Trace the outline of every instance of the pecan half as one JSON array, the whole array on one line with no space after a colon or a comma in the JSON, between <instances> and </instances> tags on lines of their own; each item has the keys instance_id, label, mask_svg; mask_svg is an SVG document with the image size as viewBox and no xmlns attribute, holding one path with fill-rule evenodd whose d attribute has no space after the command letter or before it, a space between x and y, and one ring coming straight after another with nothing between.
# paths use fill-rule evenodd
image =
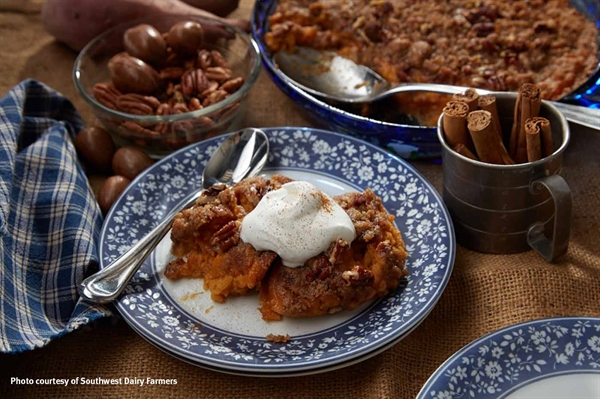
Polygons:
<instances>
[{"instance_id":1,"label":"pecan half","mask_svg":"<svg viewBox=\"0 0 600 399\"><path fill-rule=\"evenodd\" d=\"M191 111L185 103L177 103L173 105L172 110L173 114L179 114L189 112Z\"/></svg>"},{"instance_id":2,"label":"pecan half","mask_svg":"<svg viewBox=\"0 0 600 399\"><path fill-rule=\"evenodd\" d=\"M215 183L209 189L210 191L221 192L219 191L223 191L228 187L223 183Z\"/></svg>"},{"instance_id":3,"label":"pecan half","mask_svg":"<svg viewBox=\"0 0 600 399\"><path fill-rule=\"evenodd\" d=\"M210 52L212 60L211 65L218 67L226 67L229 65L228 64L223 55L217 50L211 50Z\"/></svg>"},{"instance_id":4,"label":"pecan half","mask_svg":"<svg viewBox=\"0 0 600 399\"><path fill-rule=\"evenodd\" d=\"M326 255L328 255L328 259L331 264L334 265L340 260L343 253L350 246L348 242L339 238L337 241L333 242L327 250Z\"/></svg>"},{"instance_id":5,"label":"pecan half","mask_svg":"<svg viewBox=\"0 0 600 399\"><path fill-rule=\"evenodd\" d=\"M199 97L203 99L205 98L218 89L219 85L219 83L215 81L210 81L209 83L209 87L205 90L199 94L198 98Z\"/></svg>"},{"instance_id":6,"label":"pecan half","mask_svg":"<svg viewBox=\"0 0 600 399\"><path fill-rule=\"evenodd\" d=\"M319 256L313 260L311 265L312 269L306 274L305 279L310 282L317 280L324 280L331 275L333 269L331 264L325 256Z\"/></svg>"},{"instance_id":7,"label":"pecan half","mask_svg":"<svg viewBox=\"0 0 600 399\"><path fill-rule=\"evenodd\" d=\"M371 285L374 280L374 276L372 272L356 264L351 270L344 271L342 274L342 278L350 284L353 285Z\"/></svg>"},{"instance_id":8,"label":"pecan half","mask_svg":"<svg viewBox=\"0 0 600 399\"><path fill-rule=\"evenodd\" d=\"M186 102L185 98L183 94L180 90L174 89L173 95L168 99L167 103L172 107L176 104L185 104Z\"/></svg>"},{"instance_id":9,"label":"pecan half","mask_svg":"<svg viewBox=\"0 0 600 399\"><path fill-rule=\"evenodd\" d=\"M155 109L160 105L160 101L156 97L130 93L122 95L117 98L117 105L118 109L124 112L132 114L141 115L150 115L154 114Z\"/></svg>"},{"instance_id":10,"label":"pecan half","mask_svg":"<svg viewBox=\"0 0 600 399\"><path fill-rule=\"evenodd\" d=\"M157 107L156 111L156 115L170 115L172 114L172 110L170 105L167 103L162 103Z\"/></svg>"},{"instance_id":11,"label":"pecan half","mask_svg":"<svg viewBox=\"0 0 600 399\"><path fill-rule=\"evenodd\" d=\"M231 94L238 90L243 84L245 80L241 77L237 77L228 80L221 85L220 89L221 89Z\"/></svg>"},{"instance_id":12,"label":"pecan half","mask_svg":"<svg viewBox=\"0 0 600 399\"><path fill-rule=\"evenodd\" d=\"M171 130L171 124L167 122L160 122L154 127L154 131L159 134L164 135L170 132Z\"/></svg>"},{"instance_id":13,"label":"pecan half","mask_svg":"<svg viewBox=\"0 0 600 399\"><path fill-rule=\"evenodd\" d=\"M190 143L194 140L189 139L195 132L193 123L189 120L184 120L182 121L177 121L172 123L173 139L177 142L183 142L183 145Z\"/></svg>"},{"instance_id":14,"label":"pecan half","mask_svg":"<svg viewBox=\"0 0 600 399\"><path fill-rule=\"evenodd\" d=\"M160 71L159 76L164 80L176 80L181 78L185 72L185 68L179 67L166 67Z\"/></svg>"},{"instance_id":15,"label":"pecan half","mask_svg":"<svg viewBox=\"0 0 600 399\"><path fill-rule=\"evenodd\" d=\"M131 133L146 135L151 136L158 136L158 133L152 130L145 128L138 124L134 122L128 121L121 123L121 128L126 130Z\"/></svg>"},{"instance_id":16,"label":"pecan half","mask_svg":"<svg viewBox=\"0 0 600 399\"><path fill-rule=\"evenodd\" d=\"M214 247L218 248L219 252L224 252L231 248L239 242L239 228L240 222L236 220L232 220L226 224L214 234L211 238L210 244Z\"/></svg>"},{"instance_id":17,"label":"pecan half","mask_svg":"<svg viewBox=\"0 0 600 399\"><path fill-rule=\"evenodd\" d=\"M208 203L212 202L217 199L218 196L221 191L225 190L226 185L222 183L216 183L207 189L203 191L200 197L196 201L195 205L204 205Z\"/></svg>"},{"instance_id":18,"label":"pecan half","mask_svg":"<svg viewBox=\"0 0 600 399\"><path fill-rule=\"evenodd\" d=\"M112 84L98 83L93 86L93 93L96 100L105 106L114 110L118 110L117 102L117 98L123 94L115 88Z\"/></svg>"},{"instance_id":19,"label":"pecan half","mask_svg":"<svg viewBox=\"0 0 600 399\"><path fill-rule=\"evenodd\" d=\"M196 201L195 206L200 206L205 205L216 200L219 192L217 191L210 191L210 189L204 191L201 195Z\"/></svg>"},{"instance_id":20,"label":"pecan half","mask_svg":"<svg viewBox=\"0 0 600 399\"><path fill-rule=\"evenodd\" d=\"M197 62L197 66L204 70L205 70L212 65L212 57L211 53L207 50L203 49L198 52Z\"/></svg>"},{"instance_id":21,"label":"pecan half","mask_svg":"<svg viewBox=\"0 0 600 399\"><path fill-rule=\"evenodd\" d=\"M211 127L215 125L215 123L210 117L204 116L193 119L194 130L199 129L205 129Z\"/></svg>"},{"instance_id":22,"label":"pecan half","mask_svg":"<svg viewBox=\"0 0 600 399\"><path fill-rule=\"evenodd\" d=\"M202 105L205 107L215 104L221 101L226 98L230 94L225 91L220 89L211 93L207 96L204 99Z\"/></svg>"},{"instance_id":23,"label":"pecan half","mask_svg":"<svg viewBox=\"0 0 600 399\"><path fill-rule=\"evenodd\" d=\"M229 68L221 67L210 67L206 69L206 79L213 80L222 83L232 78L232 72Z\"/></svg>"},{"instance_id":24,"label":"pecan half","mask_svg":"<svg viewBox=\"0 0 600 399\"><path fill-rule=\"evenodd\" d=\"M191 98L188 104L188 108L192 111L194 111L202 109L203 107L199 99L195 97Z\"/></svg>"},{"instance_id":25,"label":"pecan half","mask_svg":"<svg viewBox=\"0 0 600 399\"><path fill-rule=\"evenodd\" d=\"M196 69L192 70L188 70L182 77L181 82L181 88L184 95L188 97L202 92L207 89L210 85L208 77L202 69Z\"/></svg>"},{"instance_id":26,"label":"pecan half","mask_svg":"<svg viewBox=\"0 0 600 399\"><path fill-rule=\"evenodd\" d=\"M491 90L498 91L505 91L507 90L507 86L505 82L505 76L501 74L500 74L489 77L487 81L487 88L488 86Z\"/></svg>"},{"instance_id":27,"label":"pecan half","mask_svg":"<svg viewBox=\"0 0 600 399\"><path fill-rule=\"evenodd\" d=\"M186 141L181 138L174 132L172 133L174 134L169 134L166 139L165 142L170 149L176 150L181 148L188 144Z\"/></svg>"}]
</instances>

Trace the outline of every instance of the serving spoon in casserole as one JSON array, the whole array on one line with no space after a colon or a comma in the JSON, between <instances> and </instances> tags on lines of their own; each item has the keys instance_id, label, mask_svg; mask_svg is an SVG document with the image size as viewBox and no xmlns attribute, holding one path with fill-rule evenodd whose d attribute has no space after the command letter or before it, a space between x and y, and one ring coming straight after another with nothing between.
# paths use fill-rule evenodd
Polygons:
<instances>
[{"instance_id":1,"label":"serving spoon in casserole","mask_svg":"<svg viewBox=\"0 0 600 399\"><path fill-rule=\"evenodd\" d=\"M459 86L439 84L421 83L391 83L366 66L357 64L352 61L333 52L316 50L304 47L296 47L294 52L281 51L276 53L273 58L280 70L298 86L305 91L318 97L345 103L369 103L396 94L414 92L434 92L444 94L453 94L462 93L469 88ZM600 109L589 108L552 101L547 101L557 108L569 121L598 130L600 130ZM489 94L493 92L477 88L476 91L481 95Z\"/></svg>"}]
</instances>

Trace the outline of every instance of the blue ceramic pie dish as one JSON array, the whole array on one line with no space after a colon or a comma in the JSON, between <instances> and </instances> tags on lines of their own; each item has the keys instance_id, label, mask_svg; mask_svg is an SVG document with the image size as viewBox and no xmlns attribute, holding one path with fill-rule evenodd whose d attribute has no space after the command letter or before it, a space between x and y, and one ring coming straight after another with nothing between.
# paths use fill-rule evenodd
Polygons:
<instances>
[{"instance_id":1,"label":"blue ceramic pie dish","mask_svg":"<svg viewBox=\"0 0 600 399\"><path fill-rule=\"evenodd\" d=\"M334 131L355 135L385 147L405 158L414 159L435 158L440 156L441 148L434 126L420 126L407 118L406 123L393 123L362 116L329 104L300 89L295 83L278 69L273 60L272 55L265 43L264 36L269 29L269 17L277 6L278 0L256 0L252 16L252 35L258 44L265 69L278 87L306 112L309 117L318 125ZM586 82L571 93L560 100L561 101L588 107L600 107L600 57L598 66ZM572 5L600 27L600 3L596 0L572 0Z\"/></svg>"}]
</instances>

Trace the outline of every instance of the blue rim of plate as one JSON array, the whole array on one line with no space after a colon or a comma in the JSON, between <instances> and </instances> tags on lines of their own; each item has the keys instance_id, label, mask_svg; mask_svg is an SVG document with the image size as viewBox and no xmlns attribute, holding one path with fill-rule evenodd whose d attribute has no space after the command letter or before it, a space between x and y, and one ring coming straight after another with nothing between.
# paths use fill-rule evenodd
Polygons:
<instances>
[{"instance_id":1,"label":"blue rim of plate","mask_svg":"<svg viewBox=\"0 0 600 399\"><path fill-rule=\"evenodd\" d=\"M153 272L153 263L151 258L144 263L115 305L123 317L140 335L167 352L198 364L236 371L262 373L298 372L330 366L363 356L393 343L415 328L432 310L447 285L454 263L456 244L451 218L440 196L427 180L407 162L378 147L350 136L311 128L282 127L263 129L269 137L271 152L266 167L279 169L298 168L329 175L334 179L345 181L351 186L370 187L381 197L387 210L396 216L396 223L401 231L409 254L407 261L409 276L400 288L338 327L306 336L292 337L286 344L276 344L260 337L228 333L205 324L172 304L160 281L160 276ZM227 135L223 135L188 146L159 161L137 177L119 197L108 214L102 229L99 255L101 268L111 263L149 231L176 205L191 192L201 185L201 171L209 157Z\"/></svg>"},{"instance_id":2,"label":"blue rim of plate","mask_svg":"<svg viewBox=\"0 0 600 399\"><path fill-rule=\"evenodd\" d=\"M345 362L328 365L319 368L315 368L293 372L285 371L277 373L262 373L250 371L243 371L221 368L214 366L195 362L194 360L182 357L166 350L157 343L150 340L132 327L134 331L142 336L147 341L158 349L180 360L189 364L213 371L245 377L261 377L278 378L297 377L318 374L336 370L354 365L366 360L388 349L398 342L393 342L384 347L360 357L351 359ZM402 339L404 337L400 337L398 341Z\"/></svg>"},{"instance_id":3,"label":"blue rim of plate","mask_svg":"<svg viewBox=\"0 0 600 399\"><path fill-rule=\"evenodd\" d=\"M600 373L600 318L588 317L559 317L528 321L501 329L479 338L458 351L443 363L431 376L418 394L417 399L433 399L502 398L532 383L555 376L579 373Z\"/></svg>"},{"instance_id":4,"label":"blue rim of plate","mask_svg":"<svg viewBox=\"0 0 600 399\"><path fill-rule=\"evenodd\" d=\"M221 368L203 363L199 363L192 359L182 357L165 349L159 342L152 341L148 336L142 334L132 326L131 326L134 331L139 334L148 342L160 350L184 362L213 371L247 377L268 377L279 378L304 376L318 374L336 370L354 365L371 358L387 350L396 344L418 327L416 323L411 330L405 332L402 336L398 337L393 341L379 348L360 357L355 357L344 362L340 363L336 363L317 368L311 368L306 370L294 371L289 371L266 373L262 373L254 371L244 371Z\"/></svg>"}]
</instances>

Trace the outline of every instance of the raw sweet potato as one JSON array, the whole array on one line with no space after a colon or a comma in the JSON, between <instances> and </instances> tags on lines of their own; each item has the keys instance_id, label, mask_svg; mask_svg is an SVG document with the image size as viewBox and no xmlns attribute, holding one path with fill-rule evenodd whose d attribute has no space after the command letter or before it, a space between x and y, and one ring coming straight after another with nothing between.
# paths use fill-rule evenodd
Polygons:
<instances>
[{"instance_id":1,"label":"raw sweet potato","mask_svg":"<svg viewBox=\"0 0 600 399\"><path fill-rule=\"evenodd\" d=\"M42 10L42 18L46 30L58 40L75 50L79 51L93 38L114 25L151 15L164 14L193 15L222 19L221 17L204 10L191 6L180 0L47 0ZM218 2L211 0L189 0L199 7L206 1L206 5L221 13L237 6L238 0L222 0ZM223 19L226 22L239 27L245 30L249 29L249 21L234 19Z\"/></svg>"}]
</instances>

